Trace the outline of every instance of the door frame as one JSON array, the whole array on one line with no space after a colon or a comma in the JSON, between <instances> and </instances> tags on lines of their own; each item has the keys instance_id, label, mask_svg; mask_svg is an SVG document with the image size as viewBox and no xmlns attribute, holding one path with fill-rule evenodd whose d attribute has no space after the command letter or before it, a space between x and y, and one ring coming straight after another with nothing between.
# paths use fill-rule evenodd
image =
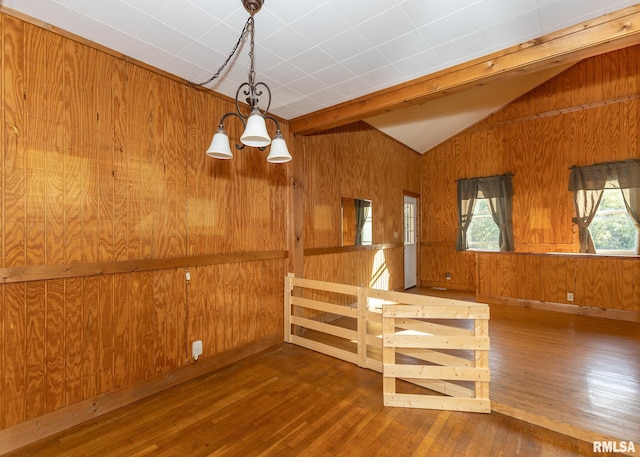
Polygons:
<instances>
[{"instance_id":1,"label":"door frame","mask_svg":"<svg viewBox=\"0 0 640 457\"><path fill-rule=\"evenodd\" d=\"M403 258L403 285L406 273L404 270L404 202L406 195L416 199L415 216L415 235L416 257L416 287L421 287L421 261L420 263L421 255L421 201L420 194L407 190L403 190L402 209L402 225L403 231L402 236Z\"/></svg>"}]
</instances>

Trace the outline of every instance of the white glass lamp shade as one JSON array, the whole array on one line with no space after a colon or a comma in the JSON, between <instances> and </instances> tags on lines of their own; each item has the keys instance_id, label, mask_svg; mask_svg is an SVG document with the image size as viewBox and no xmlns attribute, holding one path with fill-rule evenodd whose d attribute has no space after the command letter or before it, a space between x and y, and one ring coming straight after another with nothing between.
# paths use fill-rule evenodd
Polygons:
<instances>
[{"instance_id":1,"label":"white glass lamp shade","mask_svg":"<svg viewBox=\"0 0 640 457\"><path fill-rule=\"evenodd\" d=\"M223 159L230 159L234 157L231 151L228 137L224 129L221 125L214 135L211 143L209 147L206 152L207 155L214 158Z\"/></svg>"},{"instance_id":2,"label":"white glass lamp shade","mask_svg":"<svg viewBox=\"0 0 640 457\"><path fill-rule=\"evenodd\" d=\"M271 144L270 151L268 156L267 161L271 163L284 163L293 160L289 152L287 147L286 142L280 131L277 131Z\"/></svg>"},{"instance_id":3,"label":"white glass lamp shade","mask_svg":"<svg viewBox=\"0 0 640 457\"><path fill-rule=\"evenodd\" d=\"M246 127L240 139L243 144L247 146L260 148L268 146L272 141L267 132L265 119L257 108L254 108L248 118Z\"/></svg>"}]
</instances>

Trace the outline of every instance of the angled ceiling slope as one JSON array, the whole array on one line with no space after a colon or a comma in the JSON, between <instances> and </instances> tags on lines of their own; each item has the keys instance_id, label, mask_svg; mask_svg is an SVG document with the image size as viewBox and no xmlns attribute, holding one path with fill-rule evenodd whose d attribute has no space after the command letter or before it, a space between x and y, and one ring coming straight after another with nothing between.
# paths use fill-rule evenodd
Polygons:
<instances>
[{"instance_id":1,"label":"angled ceiling slope","mask_svg":"<svg viewBox=\"0 0 640 457\"><path fill-rule=\"evenodd\" d=\"M425 153L436 146L496 112L509 103L565 70L569 66L561 66L511 79L508 84L493 84L476 87L467 91L439 98L417 105L364 119L370 125L421 154Z\"/></svg>"}]
</instances>

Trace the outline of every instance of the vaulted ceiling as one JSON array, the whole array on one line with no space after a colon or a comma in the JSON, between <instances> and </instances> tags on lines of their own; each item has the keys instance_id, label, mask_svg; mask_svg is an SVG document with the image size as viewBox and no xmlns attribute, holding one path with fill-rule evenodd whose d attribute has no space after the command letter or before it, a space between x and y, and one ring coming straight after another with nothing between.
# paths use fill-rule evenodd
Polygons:
<instances>
[{"instance_id":1,"label":"vaulted ceiling","mask_svg":"<svg viewBox=\"0 0 640 457\"><path fill-rule=\"evenodd\" d=\"M271 113L290 121L291 131L303 134L362 119L422 154L583 58L639 43L640 7L627 0L267 0L255 17L256 77L270 86L273 96ZM108 48L194 83L208 80L229 56L249 16L238 0L0 0L3 10L10 9ZM246 39L221 75L206 87L233 98L239 85L247 80L249 68L249 45Z\"/></svg>"}]
</instances>

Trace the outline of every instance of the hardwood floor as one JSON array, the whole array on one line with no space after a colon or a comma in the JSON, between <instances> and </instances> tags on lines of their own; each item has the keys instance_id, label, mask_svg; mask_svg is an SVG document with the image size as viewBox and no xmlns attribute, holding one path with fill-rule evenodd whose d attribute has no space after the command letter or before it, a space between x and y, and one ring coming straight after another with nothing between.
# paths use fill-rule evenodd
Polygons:
<instances>
[{"instance_id":1,"label":"hardwood floor","mask_svg":"<svg viewBox=\"0 0 640 457\"><path fill-rule=\"evenodd\" d=\"M491 384L491 397L494 410L510 413L516 409L539 416L538 423L546 424L543 418L550 419L549 426L566 424L617 439L640 443L640 323L613 320L507 306L492 305L490 330L492 350L490 354Z\"/></svg>"},{"instance_id":2,"label":"hardwood floor","mask_svg":"<svg viewBox=\"0 0 640 457\"><path fill-rule=\"evenodd\" d=\"M592 445L498 413L486 414L465 413L382 407L382 377L377 373L294 345L282 344L256 357L245 360L221 371L194 380L8 455L13 456L258 456L458 456L581 456L592 454Z\"/></svg>"},{"instance_id":3,"label":"hardwood floor","mask_svg":"<svg viewBox=\"0 0 640 457\"><path fill-rule=\"evenodd\" d=\"M591 440L613 438L640 444L640 324L506 306L491 305L490 332L492 350L490 354L492 414L459 413L383 407L382 402L382 378L379 373L289 344L282 344L232 366L181 385L20 450L7 456L299 456L513 456L568 456L594 455Z\"/></svg>"}]
</instances>

